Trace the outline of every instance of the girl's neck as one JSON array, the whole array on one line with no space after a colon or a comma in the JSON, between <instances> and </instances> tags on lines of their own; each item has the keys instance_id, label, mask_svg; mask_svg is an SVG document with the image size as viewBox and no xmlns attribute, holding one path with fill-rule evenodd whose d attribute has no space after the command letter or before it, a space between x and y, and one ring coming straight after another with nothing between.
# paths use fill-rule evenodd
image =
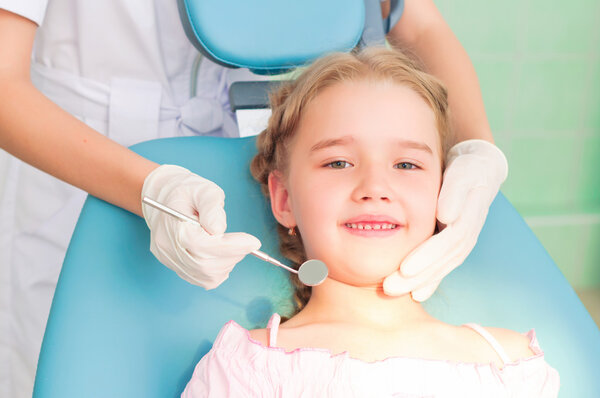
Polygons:
<instances>
[{"instance_id":1,"label":"girl's neck","mask_svg":"<svg viewBox=\"0 0 600 398\"><path fill-rule=\"evenodd\" d=\"M354 286L329 278L320 285L313 287L310 301L306 306L296 317L294 324L302 324L318 322L336 322L352 324L382 330L394 330L413 326L417 323L434 320L423 308L419 302L413 300L410 294L394 297L386 295L383 291L382 285L363 287Z\"/></svg>"}]
</instances>

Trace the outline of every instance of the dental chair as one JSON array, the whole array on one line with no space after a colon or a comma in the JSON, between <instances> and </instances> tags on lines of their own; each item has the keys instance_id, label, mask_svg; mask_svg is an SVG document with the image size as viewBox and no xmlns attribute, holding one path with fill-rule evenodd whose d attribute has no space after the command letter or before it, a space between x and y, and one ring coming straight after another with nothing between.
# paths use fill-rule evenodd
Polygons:
<instances>
[{"instance_id":1,"label":"dental chair","mask_svg":"<svg viewBox=\"0 0 600 398\"><path fill-rule=\"evenodd\" d=\"M186 283L157 261L149 250L149 233L144 220L128 212L90 196L86 202L70 244L58 282L39 359L34 394L35 398L106 397L177 397L183 390L196 364L210 348L220 328L231 319L248 328L264 327L272 312L287 314L292 310L291 289L286 271L249 256L240 262L222 285L211 291ZM561 397L600 397L600 332L568 283L529 228L501 192L494 201L476 246L463 265L446 277L426 306L433 315L447 322L457 324L472 322L525 332L534 327L547 359L561 374ZM270 208L250 174L248 165L255 152L255 138L182 137L144 142L131 147L138 153L159 163L178 164L217 183L225 192L229 231L244 231L257 236L263 243L262 250L286 262L279 254L274 222ZM336 46L295 59L294 64L301 64L326 51L350 49L361 37L354 30L364 30L359 22L365 19L365 7L361 0L301 1L307 14L293 13L296 18L313 18L307 8L325 13L329 23L341 27L332 31L347 38L336 42ZM281 70L289 67L275 51L276 43L270 42L256 62L236 65L265 70ZM190 19L187 30L194 33L194 12L207 16L206 2L182 2L182 14ZM326 34L315 25L307 27L298 22L294 27L316 38ZM235 51L218 52L214 43L205 51L224 63ZM356 15L335 20L337 14L354 7ZM217 37L229 31L229 26L216 26ZM248 17L257 11L248 6L239 14ZM279 0L269 3L272 7L285 3Z\"/></svg>"}]
</instances>

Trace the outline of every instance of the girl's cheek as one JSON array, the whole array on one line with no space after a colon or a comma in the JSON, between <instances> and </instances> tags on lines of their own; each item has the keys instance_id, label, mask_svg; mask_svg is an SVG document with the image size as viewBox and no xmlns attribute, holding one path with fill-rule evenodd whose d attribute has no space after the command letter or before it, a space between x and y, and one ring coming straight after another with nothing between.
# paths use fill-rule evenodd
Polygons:
<instances>
[{"instance_id":1,"label":"girl's cheek","mask_svg":"<svg viewBox=\"0 0 600 398\"><path fill-rule=\"evenodd\" d=\"M434 228L436 224L436 219L438 199L439 194L437 186L433 186L424 187L424 189L421 192L420 200L414 201L416 210L420 216L421 221L428 230Z\"/></svg>"}]
</instances>

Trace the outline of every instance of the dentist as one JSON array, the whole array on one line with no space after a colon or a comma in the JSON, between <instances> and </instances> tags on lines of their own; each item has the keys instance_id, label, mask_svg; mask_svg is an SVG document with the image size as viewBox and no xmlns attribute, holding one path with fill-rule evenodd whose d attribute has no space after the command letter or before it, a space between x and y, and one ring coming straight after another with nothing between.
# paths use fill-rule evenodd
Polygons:
<instances>
[{"instance_id":1,"label":"dentist","mask_svg":"<svg viewBox=\"0 0 600 398\"><path fill-rule=\"evenodd\" d=\"M0 0L0 147L12 156L5 157L6 173L0 199L0 396L20 398L31 395L37 359L51 302L63 258L86 192L145 218L151 232L151 250L158 259L185 280L209 289L218 286L245 255L260 247L259 240L244 233L225 233L224 193L217 185L181 167L154 163L127 149L129 145L155 138L191 135L237 136L237 127L228 106L227 91L232 81L244 79L245 70L229 71L203 58L195 75L197 52L189 42L181 26L175 1ZM425 300L434 292L443 276L460 264L472 249L491 203L506 175L506 160L493 143L475 73L465 52L443 20L431 0L405 0L403 17L387 36L392 45L411 48L448 87L458 145L451 149L437 216L448 227L422 245L397 272L383 283L387 294L411 293L416 300ZM140 205L144 194L189 215L195 215L210 235L191 225L176 222L156 210ZM452 262L442 263L435 259L446 257L453 251ZM185 237L177 243L172 237L176 234ZM196 93L190 93L190 86L196 85ZM382 2L384 13L390 2Z\"/></svg>"}]
</instances>

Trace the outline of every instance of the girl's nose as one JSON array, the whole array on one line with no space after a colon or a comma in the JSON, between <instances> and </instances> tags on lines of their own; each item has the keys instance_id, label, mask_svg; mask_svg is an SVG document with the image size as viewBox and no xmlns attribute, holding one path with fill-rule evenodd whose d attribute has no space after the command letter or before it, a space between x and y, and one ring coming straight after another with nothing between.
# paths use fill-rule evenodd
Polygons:
<instances>
[{"instance_id":1,"label":"girl's nose","mask_svg":"<svg viewBox=\"0 0 600 398\"><path fill-rule=\"evenodd\" d=\"M388 180L386 171L374 166L363 166L356 176L356 185L352 195L354 201L389 201L393 196L392 188Z\"/></svg>"}]
</instances>

